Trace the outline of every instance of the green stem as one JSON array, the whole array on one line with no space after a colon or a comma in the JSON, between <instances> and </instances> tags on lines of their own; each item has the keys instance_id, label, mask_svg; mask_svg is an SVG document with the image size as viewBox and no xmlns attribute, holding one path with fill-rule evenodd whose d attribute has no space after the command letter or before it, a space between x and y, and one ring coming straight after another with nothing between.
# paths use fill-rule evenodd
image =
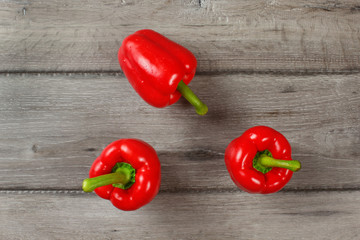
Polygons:
<instances>
[{"instance_id":1,"label":"green stem","mask_svg":"<svg viewBox=\"0 0 360 240\"><path fill-rule=\"evenodd\" d=\"M118 187L124 189L126 189L130 187L135 181L135 171L133 167L129 164L125 163L121 162L123 163L117 163L113 169L112 168L113 173L102 175L92 178L88 178L83 181L82 187L84 192L91 192L95 190L96 188L112 184L114 187Z\"/></svg>"},{"instance_id":2,"label":"green stem","mask_svg":"<svg viewBox=\"0 0 360 240\"><path fill-rule=\"evenodd\" d=\"M299 161L295 160L281 160L275 159L265 154L261 154L258 160L258 163L263 166L266 167L276 167L285 168L295 172L301 169L301 165Z\"/></svg>"},{"instance_id":3,"label":"green stem","mask_svg":"<svg viewBox=\"0 0 360 240\"><path fill-rule=\"evenodd\" d=\"M208 108L192 91L185 83L181 80L178 85L177 89L182 95L184 97L195 107L196 111L199 115L204 115L207 113L208 109Z\"/></svg>"}]
</instances>

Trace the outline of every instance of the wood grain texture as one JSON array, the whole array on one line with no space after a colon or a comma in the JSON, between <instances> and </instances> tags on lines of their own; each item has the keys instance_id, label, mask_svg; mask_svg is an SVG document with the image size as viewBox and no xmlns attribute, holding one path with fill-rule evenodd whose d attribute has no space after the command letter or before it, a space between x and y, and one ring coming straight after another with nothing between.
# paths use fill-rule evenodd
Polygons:
<instances>
[{"instance_id":1,"label":"wood grain texture","mask_svg":"<svg viewBox=\"0 0 360 240\"><path fill-rule=\"evenodd\" d=\"M0 194L0 208L1 212L0 239L154 239L277 239L281 240L296 239L341 239L346 240L359 239L360 233L358 222L360 215L359 203L360 199L359 191L343 192L312 192L280 193L268 196L252 195L238 192L228 193L186 193L180 194L164 193L160 194L149 204L135 212L123 212L115 209L110 202L101 199L91 194L64 194L44 192L24 193L20 192Z\"/></svg>"},{"instance_id":2,"label":"wood grain texture","mask_svg":"<svg viewBox=\"0 0 360 240\"><path fill-rule=\"evenodd\" d=\"M120 71L117 59L117 51L123 39L134 31L145 28L151 28L182 44L193 52L199 61L198 72L246 71L253 72L360 72L360 5L358 0L333 1L325 0L300 1L284 0L267 1L263 0L249 1L228 0L172 1L159 0L155 1L105 1L85 0L75 1L69 0L35 1L22 0L16 1L0 0L0 63L0 72L56 72Z\"/></svg>"},{"instance_id":3,"label":"wood grain texture","mask_svg":"<svg viewBox=\"0 0 360 240\"><path fill-rule=\"evenodd\" d=\"M360 239L359 221L360 181L360 4L358 0L333 1L329 0L253 0L173 0L140 1L50 0L0 0L0 239L238 239ZM121 72L117 59L117 50L126 36L142 28L154 29L191 50L198 60L197 74L190 86L209 107L207 116L197 116L193 108L183 99L166 109L156 109L146 104L133 90ZM151 144L157 150L162 166L162 180L160 192L151 203L135 212L122 212L94 194L81 193L81 184L94 160L109 143L120 138L140 138ZM226 145L254 125L267 125L283 133L292 145L293 158L302 161L303 169L295 174L283 191L270 195L251 195L239 190L230 179L223 160Z\"/></svg>"},{"instance_id":4,"label":"wood grain texture","mask_svg":"<svg viewBox=\"0 0 360 240\"><path fill-rule=\"evenodd\" d=\"M360 74L346 75L320 75L298 76L237 74L198 75L190 85L199 96L209 107L209 112L205 117L197 116L192 107L183 99L172 106L164 109L157 109L148 105L136 94L122 74L6 74L0 76L0 185L0 189L80 189L82 179L87 177L88 171L93 161L110 142L120 138L139 138L151 144L157 151L162 164L162 180L161 191L170 192L193 190L207 190L236 189L229 177L223 161L225 148L231 140L241 135L244 130L256 125L267 125L283 133L292 145L293 152L292 157L302 162L304 168L295 175L285 189L358 189L360 185L359 169L360 143Z\"/></svg>"}]
</instances>

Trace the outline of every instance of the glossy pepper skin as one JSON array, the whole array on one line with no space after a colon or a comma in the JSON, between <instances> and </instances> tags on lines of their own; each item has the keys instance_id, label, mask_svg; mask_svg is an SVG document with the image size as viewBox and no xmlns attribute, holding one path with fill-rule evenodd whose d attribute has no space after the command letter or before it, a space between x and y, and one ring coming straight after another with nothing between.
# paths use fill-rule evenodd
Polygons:
<instances>
[{"instance_id":1,"label":"glossy pepper skin","mask_svg":"<svg viewBox=\"0 0 360 240\"><path fill-rule=\"evenodd\" d=\"M115 207L125 211L135 210L149 203L157 194L159 190L161 174L160 169L160 162L154 149L148 144L143 141L136 139L121 139L112 143L106 147L98 158L93 163L89 173L90 178L93 178L111 173L114 166L118 163L129 163L135 171L135 181L131 187L127 189L123 189L109 185L99 187L94 190L97 195L105 199L110 200Z\"/></svg>"},{"instance_id":2,"label":"glossy pepper skin","mask_svg":"<svg viewBox=\"0 0 360 240\"><path fill-rule=\"evenodd\" d=\"M153 30L145 29L136 32L125 38L118 52L118 57L120 65L125 75L138 94L149 104L155 107L161 108L173 104L178 101L182 94L176 89L181 80L187 85L194 77L197 64L196 58L190 51Z\"/></svg>"},{"instance_id":3,"label":"glossy pepper skin","mask_svg":"<svg viewBox=\"0 0 360 240\"><path fill-rule=\"evenodd\" d=\"M266 150L267 150L271 153L273 158L280 159L280 164L290 164L295 168L294 172L300 169L300 163L297 161L291 161L291 146L285 137L280 133L270 127L262 126L256 126L245 131L242 135L231 142L226 149L225 154L225 163L232 179L239 188L250 193L258 193L265 194L277 192L285 186L291 178L293 174L293 171L282 167L273 167L268 169L268 172L264 173L254 168L254 159L257 154Z\"/></svg>"}]
</instances>

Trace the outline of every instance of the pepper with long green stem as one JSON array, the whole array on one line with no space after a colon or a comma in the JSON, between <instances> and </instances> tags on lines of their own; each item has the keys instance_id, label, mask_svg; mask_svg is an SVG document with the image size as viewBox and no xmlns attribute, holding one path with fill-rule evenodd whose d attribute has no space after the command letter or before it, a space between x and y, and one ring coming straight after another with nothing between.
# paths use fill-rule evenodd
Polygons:
<instances>
[{"instance_id":1,"label":"pepper with long green stem","mask_svg":"<svg viewBox=\"0 0 360 240\"><path fill-rule=\"evenodd\" d=\"M291 178L294 172L301 169L301 165L299 161L291 160L291 146L282 134L271 128L264 126L256 126L245 131L242 135L231 142L226 149L225 154L225 163L232 179L239 188L250 193L260 193L265 194L277 192L287 184Z\"/></svg>"},{"instance_id":2,"label":"pepper with long green stem","mask_svg":"<svg viewBox=\"0 0 360 240\"><path fill-rule=\"evenodd\" d=\"M160 162L154 149L149 144L137 139L122 139L114 142L107 146L102 153L94 162L89 173L89 177L83 181L82 189L86 192L94 192L102 198L110 200L115 207L125 211L135 210L149 203L158 193L160 186L160 180L161 176L160 169Z\"/></svg>"},{"instance_id":3,"label":"pepper with long green stem","mask_svg":"<svg viewBox=\"0 0 360 240\"><path fill-rule=\"evenodd\" d=\"M197 63L195 56L187 49L153 30L146 29L140 30L132 34L125 38L118 52L118 57L120 65L126 77L137 93L149 104L155 107L162 108L173 104L179 100L182 94L195 108L198 115L203 115L207 113L208 107L192 92L188 86L195 74Z\"/></svg>"}]
</instances>

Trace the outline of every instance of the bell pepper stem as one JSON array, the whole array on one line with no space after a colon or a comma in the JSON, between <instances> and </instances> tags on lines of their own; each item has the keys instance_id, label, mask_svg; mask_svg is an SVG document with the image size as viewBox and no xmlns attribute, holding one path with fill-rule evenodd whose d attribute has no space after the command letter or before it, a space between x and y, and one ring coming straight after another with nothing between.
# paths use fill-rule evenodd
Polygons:
<instances>
[{"instance_id":1,"label":"bell pepper stem","mask_svg":"<svg viewBox=\"0 0 360 240\"><path fill-rule=\"evenodd\" d=\"M178 83L177 89L182 95L186 99L195 107L196 112L200 115L204 115L207 113L208 109L207 105L202 102L193 92L182 80Z\"/></svg>"},{"instance_id":2,"label":"bell pepper stem","mask_svg":"<svg viewBox=\"0 0 360 240\"><path fill-rule=\"evenodd\" d=\"M84 192L91 192L95 190L96 188L112 184L115 188L116 187L123 189L126 189L130 187L135 181L135 169L129 164L121 162L122 163L117 163L112 170L112 173L102 175L92 178L88 178L83 181L82 188Z\"/></svg>"},{"instance_id":3,"label":"bell pepper stem","mask_svg":"<svg viewBox=\"0 0 360 240\"><path fill-rule=\"evenodd\" d=\"M265 154L261 154L258 161L260 162L258 163L262 165L265 167L276 167L285 168L295 172L301 169L301 164L299 161L295 160L283 160L275 159Z\"/></svg>"},{"instance_id":4,"label":"bell pepper stem","mask_svg":"<svg viewBox=\"0 0 360 240\"><path fill-rule=\"evenodd\" d=\"M83 181L83 183L82 187L84 192L91 192L95 190L95 189L99 187L108 185L118 183L126 184L126 176L122 174L116 173L111 173L109 174L103 175L96 177L92 178L88 178Z\"/></svg>"}]
</instances>

